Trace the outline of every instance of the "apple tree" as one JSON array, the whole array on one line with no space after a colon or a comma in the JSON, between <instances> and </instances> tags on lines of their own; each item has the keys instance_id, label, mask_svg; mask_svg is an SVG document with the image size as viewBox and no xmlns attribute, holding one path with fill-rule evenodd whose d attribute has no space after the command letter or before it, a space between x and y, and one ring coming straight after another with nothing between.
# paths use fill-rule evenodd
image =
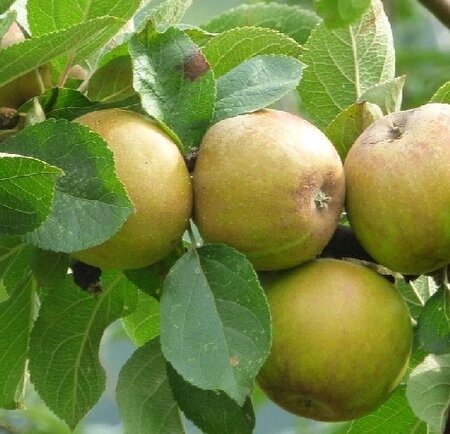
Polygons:
<instances>
[{"instance_id":1,"label":"apple tree","mask_svg":"<svg viewBox=\"0 0 450 434\"><path fill-rule=\"evenodd\" d=\"M107 387L104 363L99 357L100 342L110 325L119 321L136 349L121 370L116 387L116 401L126 434L186 434L186 418L206 434L250 434L255 430L254 392L257 381L272 400L295 414L320 420L343 421L339 433L448 433L450 400L450 81L440 82L423 107L408 111L401 105L406 76L397 76L393 33L382 0L252 2L230 9L198 27L182 21L193 0L66 1L0 0L0 359L0 408L11 414L29 409L31 387L69 433L76 429ZM446 2L420 0L450 28L450 8ZM14 432L15 427L0 420L0 430Z\"/></svg>"}]
</instances>

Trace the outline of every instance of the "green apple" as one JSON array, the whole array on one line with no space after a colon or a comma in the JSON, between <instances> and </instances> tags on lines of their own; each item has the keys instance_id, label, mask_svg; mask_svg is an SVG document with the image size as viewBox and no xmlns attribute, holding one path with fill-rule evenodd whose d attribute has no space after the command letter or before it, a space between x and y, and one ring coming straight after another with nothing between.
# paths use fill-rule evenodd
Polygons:
<instances>
[{"instance_id":1,"label":"green apple","mask_svg":"<svg viewBox=\"0 0 450 434\"><path fill-rule=\"evenodd\" d=\"M192 185L184 160L176 145L155 123L141 115L130 111L118 109L110 109L88 113L75 120L89 127L102 136L114 154L117 174L124 185L135 208L135 213L129 217L121 229L110 239L102 244L83 251L76 252L71 255L84 263L102 268L130 269L143 267L161 260L171 252L179 242L187 226L192 211Z\"/></svg>"},{"instance_id":2,"label":"green apple","mask_svg":"<svg viewBox=\"0 0 450 434\"><path fill-rule=\"evenodd\" d=\"M203 238L208 241L228 244L244 253L258 270L276 270L292 267L315 257L326 245L336 228L343 205L345 185L342 163L336 150L326 136L317 128L302 118L286 112L266 109L220 121L208 130L200 146L194 173L194 217Z\"/></svg>"},{"instance_id":3,"label":"green apple","mask_svg":"<svg viewBox=\"0 0 450 434\"><path fill-rule=\"evenodd\" d=\"M0 107L17 108L30 99L41 94L43 89L51 87L51 83L50 70L48 65L44 65L36 70L27 73L6 84L0 88ZM16 23L13 23L0 42L0 48L4 48L24 40L24 35Z\"/></svg>"},{"instance_id":4,"label":"green apple","mask_svg":"<svg viewBox=\"0 0 450 434\"><path fill-rule=\"evenodd\" d=\"M391 114L374 123L361 134L350 150L344 163L347 188L346 208L351 225L359 241L372 257L381 264L395 271L407 274L423 274L444 266L450 262L450 105L433 103L414 109Z\"/></svg>"},{"instance_id":5,"label":"green apple","mask_svg":"<svg viewBox=\"0 0 450 434\"><path fill-rule=\"evenodd\" d=\"M343 421L361 417L371 412L384 402L403 377L411 351L412 339L412 326L408 309L402 297L393 285L375 272L361 265L334 259L319 259L290 270L279 273L266 286L273 327L273 342L269 356L257 378L259 385L275 403L294 414L322 421Z\"/></svg>"}]
</instances>

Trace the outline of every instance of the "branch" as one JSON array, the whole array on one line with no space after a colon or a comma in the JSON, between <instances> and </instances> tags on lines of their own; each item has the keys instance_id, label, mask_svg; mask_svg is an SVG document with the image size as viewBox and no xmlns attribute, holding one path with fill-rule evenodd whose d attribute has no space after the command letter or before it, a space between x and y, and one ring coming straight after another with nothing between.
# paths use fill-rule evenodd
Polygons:
<instances>
[{"instance_id":1,"label":"branch","mask_svg":"<svg viewBox=\"0 0 450 434\"><path fill-rule=\"evenodd\" d=\"M443 24L450 29L450 0L417 0L425 7Z\"/></svg>"}]
</instances>

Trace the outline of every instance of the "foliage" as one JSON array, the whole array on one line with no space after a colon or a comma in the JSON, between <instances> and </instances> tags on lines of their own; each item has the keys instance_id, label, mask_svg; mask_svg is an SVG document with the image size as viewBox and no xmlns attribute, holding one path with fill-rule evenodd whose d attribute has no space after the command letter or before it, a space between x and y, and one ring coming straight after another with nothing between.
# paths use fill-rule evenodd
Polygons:
<instances>
[{"instance_id":1,"label":"foliage","mask_svg":"<svg viewBox=\"0 0 450 434\"><path fill-rule=\"evenodd\" d=\"M37 417L32 410L20 410L26 403L26 383L30 380L45 405L64 422L51 422L61 430L74 431L105 390L105 372L98 354L101 340L110 324L119 319L137 348L120 373L117 389L117 403L127 433L185 433L180 411L206 433L252 433L256 421L251 398L256 376L270 349L271 325L267 302L258 276L245 256L228 246L202 243L193 226L170 258L139 271L102 270L101 277L81 286L70 253L100 244L114 235L135 210L115 172L113 155L104 140L86 127L70 122L81 114L104 108L124 108L148 115L176 142L187 161L196 153L207 129L217 121L270 106L289 95L299 97L298 111L303 113L331 139L342 159L363 129L385 114L426 101L449 103L448 57L435 52L444 72L433 74L433 89L408 86L409 69L428 62L426 46L417 51L406 49L399 25L393 29L380 0L347 0L333 1L254 2L229 10L199 27L181 24L191 0L134 1L28 0L25 21L23 3L0 0L0 36L15 18L32 35L23 42L0 50L0 88L47 63L52 68L52 88L17 108L21 120L17 126L0 130L0 407ZM395 276L398 288L408 303L416 328L416 346L405 381L375 413L338 428L345 433L444 433L449 412L450 288L445 269L439 276ZM411 9L395 6L401 22L418 23ZM74 65L83 69L82 79L71 76ZM400 50L395 55L394 42L398 36ZM407 102L401 105L404 88Z\"/></svg>"}]
</instances>

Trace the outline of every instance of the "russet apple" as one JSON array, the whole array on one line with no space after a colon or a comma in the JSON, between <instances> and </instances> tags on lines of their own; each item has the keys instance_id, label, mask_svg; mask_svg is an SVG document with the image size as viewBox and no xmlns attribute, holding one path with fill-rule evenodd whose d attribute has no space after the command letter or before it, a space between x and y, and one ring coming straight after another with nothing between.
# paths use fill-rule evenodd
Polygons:
<instances>
[{"instance_id":1,"label":"russet apple","mask_svg":"<svg viewBox=\"0 0 450 434\"><path fill-rule=\"evenodd\" d=\"M274 402L288 411L301 416L323 421L343 421L361 417L371 412L384 402L401 380L407 366L412 344L412 325L408 309L402 297L393 285L375 272L361 265L334 259L319 259L277 274L265 286L272 319L273 341L270 353L257 378L258 384Z\"/></svg>"},{"instance_id":2,"label":"russet apple","mask_svg":"<svg viewBox=\"0 0 450 434\"><path fill-rule=\"evenodd\" d=\"M342 164L337 152L326 136L317 128L302 118L286 112L267 109L223 120L212 126L203 138L194 172L194 219L203 238L207 241L227 244L244 253L258 270L274 270L288 268L314 258L325 246L335 230L342 210L344 197L344 176Z\"/></svg>"}]
</instances>

